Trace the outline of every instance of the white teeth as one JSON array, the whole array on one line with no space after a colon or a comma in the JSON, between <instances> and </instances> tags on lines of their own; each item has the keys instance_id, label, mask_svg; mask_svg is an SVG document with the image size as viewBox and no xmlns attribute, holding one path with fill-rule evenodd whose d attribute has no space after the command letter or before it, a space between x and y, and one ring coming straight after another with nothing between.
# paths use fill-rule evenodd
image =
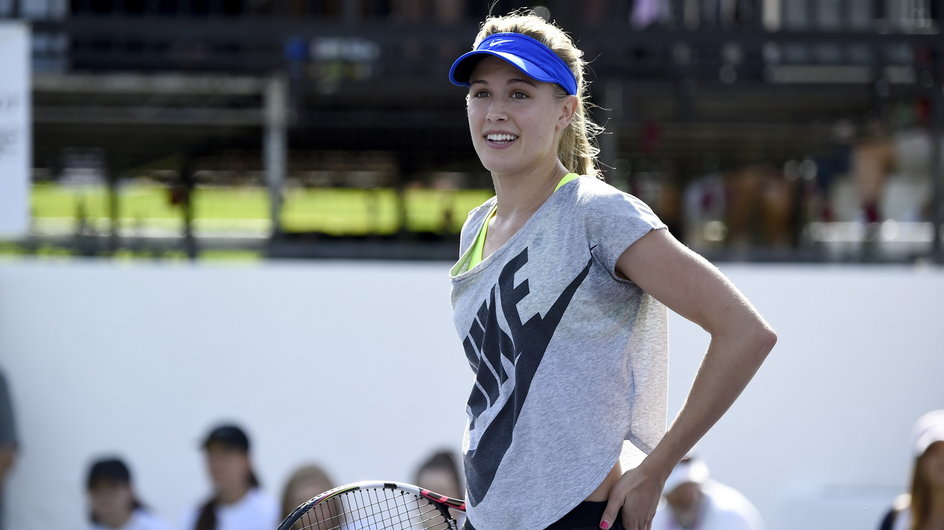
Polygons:
<instances>
[{"instance_id":1,"label":"white teeth","mask_svg":"<svg viewBox=\"0 0 944 530\"><path fill-rule=\"evenodd\" d=\"M487 135L487 139L490 141L512 141L518 138L517 136L509 134L500 134L492 133Z\"/></svg>"}]
</instances>

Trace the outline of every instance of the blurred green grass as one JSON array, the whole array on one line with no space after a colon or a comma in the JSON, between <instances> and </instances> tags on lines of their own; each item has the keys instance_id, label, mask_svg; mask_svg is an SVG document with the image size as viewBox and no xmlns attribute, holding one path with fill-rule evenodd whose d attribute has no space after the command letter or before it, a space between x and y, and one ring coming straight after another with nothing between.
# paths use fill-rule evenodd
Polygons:
<instances>
[{"instance_id":1,"label":"blurred green grass","mask_svg":"<svg viewBox=\"0 0 944 530\"><path fill-rule=\"evenodd\" d=\"M362 235L389 234L398 231L397 195L394 189L316 188L287 188L285 192L281 219L284 230L292 232L322 232L333 235ZM260 187L196 187L193 197L194 220L198 228L210 230L268 232L269 202L267 189ZM71 227L78 218L84 216L92 227L104 226L110 218L107 187L101 186L67 186L49 183L37 183L32 187L31 208L34 221L39 227L60 224ZM492 190L440 190L417 188L404 191L407 231L458 232L468 212L493 194ZM172 203L170 191L166 187L150 184L125 184L119 190L119 221L123 224L145 229L150 228L178 229L183 221L181 207Z\"/></svg>"}]
</instances>

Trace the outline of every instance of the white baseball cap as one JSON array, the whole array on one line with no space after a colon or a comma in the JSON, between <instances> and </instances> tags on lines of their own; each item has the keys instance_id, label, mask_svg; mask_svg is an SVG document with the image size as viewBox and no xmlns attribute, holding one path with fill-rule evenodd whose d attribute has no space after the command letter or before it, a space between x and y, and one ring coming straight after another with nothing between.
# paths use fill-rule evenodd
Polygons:
<instances>
[{"instance_id":1,"label":"white baseball cap","mask_svg":"<svg viewBox=\"0 0 944 530\"><path fill-rule=\"evenodd\" d=\"M916 457L920 457L934 442L944 442L944 409L939 409L927 413L920 417L915 424L914 429L914 451Z\"/></svg>"},{"instance_id":2,"label":"white baseball cap","mask_svg":"<svg viewBox=\"0 0 944 530\"><path fill-rule=\"evenodd\" d=\"M703 484L709 480L709 471L706 463L698 459L687 457L678 463L668 478L663 489L664 493L668 494L680 486L687 483Z\"/></svg>"}]
</instances>

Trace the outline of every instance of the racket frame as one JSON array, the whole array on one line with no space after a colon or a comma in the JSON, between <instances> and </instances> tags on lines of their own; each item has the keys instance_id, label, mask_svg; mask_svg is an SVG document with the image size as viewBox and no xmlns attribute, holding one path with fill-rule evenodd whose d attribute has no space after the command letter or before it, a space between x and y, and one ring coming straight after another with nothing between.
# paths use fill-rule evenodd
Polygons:
<instances>
[{"instance_id":1,"label":"racket frame","mask_svg":"<svg viewBox=\"0 0 944 530\"><path fill-rule=\"evenodd\" d=\"M353 491L374 489L401 490L427 500L433 505L437 507L446 520L452 523L455 528L458 524L449 512L449 508L465 512L467 503L461 499L452 498L411 484L393 481L368 481L345 484L319 494L296 507L279 525L278 530L292 530L294 526L303 515L315 507L339 496Z\"/></svg>"}]
</instances>

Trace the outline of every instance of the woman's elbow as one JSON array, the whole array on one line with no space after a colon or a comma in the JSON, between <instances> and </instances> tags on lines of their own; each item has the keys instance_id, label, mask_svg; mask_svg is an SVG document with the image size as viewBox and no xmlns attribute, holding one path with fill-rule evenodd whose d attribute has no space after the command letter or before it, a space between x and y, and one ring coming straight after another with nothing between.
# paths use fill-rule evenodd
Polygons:
<instances>
[{"instance_id":1,"label":"woman's elbow","mask_svg":"<svg viewBox=\"0 0 944 530\"><path fill-rule=\"evenodd\" d=\"M758 323L752 337L753 343L758 354L763 358L767 356L777 343L778 339L777 333L768 325L762 321Z\"/></svg>"}]
</instances>

